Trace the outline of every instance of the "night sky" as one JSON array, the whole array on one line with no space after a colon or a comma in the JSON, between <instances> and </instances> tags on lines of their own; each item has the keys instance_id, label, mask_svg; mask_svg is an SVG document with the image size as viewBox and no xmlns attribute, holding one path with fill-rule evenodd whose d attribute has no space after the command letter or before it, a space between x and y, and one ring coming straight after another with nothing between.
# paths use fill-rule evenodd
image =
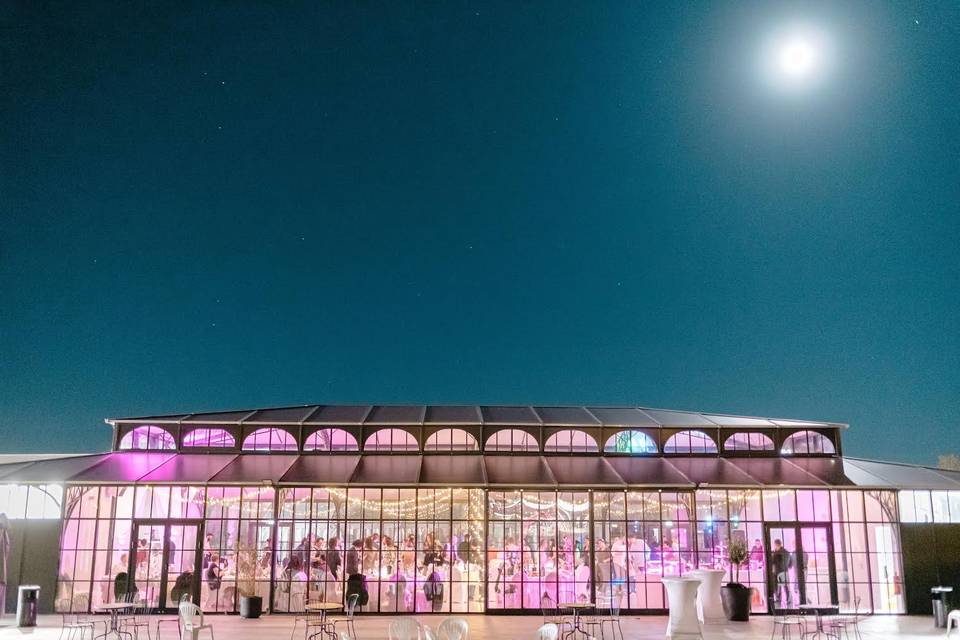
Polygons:
<instances>
[{"instance_id":1,"label":"night sky","mask_svg":"<svg viewBox=\"0 0 960 640\"><path fill-rule=\"evenodd\" d=\"M311 403L456 403L623 404L848 422L846 454L929 463L956 448L960 406L960 3L581 2L307 3L60 3L25 1L0 4L0 430L3 452L104 450L110 443L104 417ZM811 85L787 92L764 76L764 41L795 22L827 33L832 56Z\"/></svg>"}]
</instances>

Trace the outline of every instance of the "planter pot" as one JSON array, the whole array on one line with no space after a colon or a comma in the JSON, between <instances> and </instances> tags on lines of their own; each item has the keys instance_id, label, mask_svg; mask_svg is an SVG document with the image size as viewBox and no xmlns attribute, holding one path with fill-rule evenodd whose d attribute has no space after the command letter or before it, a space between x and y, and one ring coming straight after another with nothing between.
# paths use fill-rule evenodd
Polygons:
<instances>
[{"instance_id":1,"label":"planter pot","mask_svg":"<svg viewBox=\"0 0 960 640\"><path fill-rule=\"evenodd\" d=\"M721 598L724 612L728 620L733 621L749 621L751 605L751 589L739 583L731 583L721 587Z\"/></svg>"},{"instance_id":2,"label":"planter pot","mask_svg":"<svg viewBox=\"0 0 960 640\"><path fill-rule=\"evenodd\" d=\"M259 618L262 612L262 598L259 596L240 596L239 613L242 618L248 618L252 619Z\"/></svg>"}]
</instances>

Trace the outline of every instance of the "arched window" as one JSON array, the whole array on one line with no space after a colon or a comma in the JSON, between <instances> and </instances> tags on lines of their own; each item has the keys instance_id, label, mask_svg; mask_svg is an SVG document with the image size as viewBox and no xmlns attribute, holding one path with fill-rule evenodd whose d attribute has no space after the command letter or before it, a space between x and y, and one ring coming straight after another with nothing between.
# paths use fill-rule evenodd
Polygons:
<instances>
[{"instance_id":1,"label":"arched window","mask_svg":"<svg viewBox=\"0 0 960 640\"><path fill-rule=\"evenodd\" d=\"M535 438L528 433L518 429L507 429L496 432L487 439L485 446L485 450L490 451L522 451L535 452L539 450L538 444Z\"/></svg>"},{"instance_id":2,"label":"arched window","mask_svg":"<svg viewBox=\"0 0 960 640\"><path fill-rule=\"evenodd\" d=\"M343 429L337 428L324 428L311 433L307 438L304 445L304 451L358 451L359 447L356 438L351 434Z\"/></svg>"},{"instance_id":3,"label":"arched window","mask_svg":"<svg viewBox=\"0 0 960 640\"><path fill-rule=\"evenodd\" d=\"M190 447L231 448L235 447L235 437L223 428L212 428L200 427L189 432L184 436L183 447Z\"/></svg>"},{"instance_id":4,"label":"arched window","mask_svg":"<svg viewBox=\"0 0 960 640\"><path fill-rule=\"evenodd\" d=\"M424 449L428 451L477 451L479 448L476 438L471 434L463 429L453 428L441 429L429 436L425 444Z\"/></svg>"},{"instance_id":5,"label":"arched window","mask_svg":"<svg viewBox=\"0 0 960 640\"><path fill-rule=\"evenodd\" d=\"M785 455L804 454L823 454L832 455L836 453L835 447L829 438L820 433L813 431L805 430L793 434L786 438L781 449L781 454Z\"/></svg>"},{"instance_id":6,"label":"arched window","mask_svg":"<svg viewBox=\"0 0 960 640\"><path fill-rule=\"evenodd\" d=\"M276 428L263 428L255 431L248 435L243 441L242 450L247 451L297 451L297 444L294 438L291 434L284 430Z\"/></svg>"},{"instance_id":7,"label":"arched window","mask_svg":"<svg viewBox=\"0 0 960 640\"><path fill-rule=\"evenodd\" d=\"M383 429L373 433L367 439L364 444L364 451L417 451L419 447L417 442L413 435L406 431L401 429L389 428L391 429Z\"/></svg>"},{"instance_id":8,"label":"arched window","mask_svg":"<svg viewBox=\"0 0 960 640\"><path fill-rule=\"evenodd\" d=\"M582 431L570 429L556 432L548 438L544 446L545 452L562 452L566 453L575 452L597 452L599 449L597 442L592 436Z\"/></svg>"},{"instance_id":9,"label":"arched window","mask_svg":"<svg viewBox=\"0 0 960 640\"><path fill-rule=\"evenodd\" d=\"M724 443L724 451L775 451L775 446L771 438L762 433L747 433L743 432L733 434L726 439Z\"/></svg>"},{"instance_id":10,"label":"arched window","mask_svg":"<svg viewBox=\"0 0 960 640\"><path fill-rule=\"evenodd\" d=\"M172 435L163 428L156 426L138 426L123 436L119 445L119 450L176 450L176 444Z\"/></svg>"},{"instance_id":11,"label":"arched window","mask_svg":"<svg viewBox=\"0 0 960 640\"><path fill-rule=\"evenodd\" d=\"M687 430L675 434L668 439L664 446L664 453L672 454L681 453L691 454L704 453L717 453L718 449L716 444L710 436L703 432L698 430Z\"/></svg>"},{"instance_id":12,"label":"arched window","mask_svg":"<svg viewBox=\"0 0 960 640\"><path fill-rule=\"evenodd\" d=\"M645 454L655 454L659 451L657 445L652 437L644 432L636 430L626 430L617 433L610 437L605 444L604 451L610 453Z\"/></svg>"}]
</instances>

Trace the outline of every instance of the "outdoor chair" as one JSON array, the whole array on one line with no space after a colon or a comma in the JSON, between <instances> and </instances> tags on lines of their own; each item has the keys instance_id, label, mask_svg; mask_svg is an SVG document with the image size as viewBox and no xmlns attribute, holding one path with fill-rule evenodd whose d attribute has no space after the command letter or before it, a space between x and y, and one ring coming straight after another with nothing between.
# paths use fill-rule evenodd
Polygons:
<instances>
[{"instance_id":1,"label":"outdoor chair","mask_svg":"<svg viewBox=\"0 0 960 640\"><path fill-rule=\"evenodd\" d=\"M204 615L200 607L193 603L188 601L181 601L178 608L181 628L190 635L191 640L199 640L200 632L206 629L209 633L211 640L214 640L213 628L212 625L204 623Z\"/></svg>"},{"instance_id":2,"label":"outdoor chair","mask_svg":"<svg viewBox=\"0 0 960 640\"><path fill-rule=\"evenodd\" d=\"M66 640L74 640L75 634L79 630L79 640L83 640L86 631L90 630L91 640L96 637L96 624L103 624L105 633L108 626L104 620L97 620L82 613L63 613L60 634L57 640L64 640L64 632L66 632ZM56 608L61 611L69 611L72 603L72 610L86 612L89 608L89 596L85 594L79 594L71 600L67 598L58 600Z\"/></svg>"},{"instance_id":3,"label":"outdoor chair","mask_svg":"<svg viewBox=\"0 0 960 640\"><path fill-rule=\"evenodd\" d=\"M605 639L604 626L609 625L613 640L617 640L619 631L619 639L623 640L624 636L620 623L620 601L619 597L613 597L606 595L602 595L597 598L597 608L594 615L585 616L581 616L581 625L592 631L589 635L596 636L592 629L597 629L602 640Z\"/></svg>"},{"instance_id":4,"label":"outdoor chair","mask_svg":"<svg viewBox=\"0 0 960 640\"><path fill-rule=\"evenodd\" d=\"M144 600L138 600L136 593L129 593L124 601L134 603L130 614L122 616L119 621L119 628L121 632L132 633L135 639L139 640L139 631L141 628L146 631L147 639L151 639L149 626L150 622L148 616L150 612L148 603Z\"/></svg>"},{"instance_id":5,"label":"outdoor chair","mask_svg":"<svg viewBox=\"0 0 960 640\"><path fill-rule=\"evenodd\" d=\"M388 640L421 640L421 628L418 622L412 617L393 618L388 628Z\"/></svg>"},{"instance_id":6,"label":"outdoor chair","mask_svg":"<svg viewBox=\"0 0 960 640\"><path fill-rule=\"evenodd\" d=\"M842 630L845 637L849 639L851 629L856 638L862 638L859 628L859 623L867 617L867 613L860 611L861 596L856 596L854 602L854 612L851 614L845 614L829 620L825 624L826 629L831 633L839 637ZM960 624L960 614L957 615L958 624ZM949 636L949 619L948 622L948 631L947 635Z\"/></svg>"},{"instance_id":7,"label":"outdoor chair","mask_svg":"<svg viewBox=\"0 0 960 640\"><path fill-rule=\"evenodd\" d=\"M553 599L549 594L545 593L541 597L541 612L544 625L549 624L556 624L561 633L573 629L573 622L560 611Z\"/></svg>"},{"instance_id":8,"label":"outdoor chair","mask_svg":"<svg viewBox=\"0 0 960 640\"><path fill-rule=\"evenodd\" d=\"M467 640L469 631L469 625L466 619L458 617L451 617L443 620L438 627L437 632L437 640Z\"/></svg>"},{"instance_id":9,"label":"outdoor chair","mask_svg":"<svg viewBox=\"0 0 960 640\"><path fill-rule=\"evenodd\" d=\"M160 617L156 619L156 636L157 640L160 640L161 624L176 624L178 633L178 637L182 639L182 632L180 624L179 609L175 617ZM190 602L192 598L187 594L183 594L180 599L180 603L185 601Z\"/></svg>"},{"instance_id":10,"label":"outdoor chair","mask_svg":"<svg viewBox=\"0 0 960 640\"><path fill-rule=\"evenodd\" d=\"M797 638L802 638L805 630L805 622L802 616L791 614L778 613L774 598L770 597L768 600L769 610L773 619L773 628L771 640L776 636L777 629L780 628L782 639L789 639L793 636L791 630L795 628L798 634Z\"/></svg>"},{"instance_id":11,"label":"outdoor chair","mask_svg":"<svg viewBox=\"0 0 960 640\"><path fill-rule=\"evenodd\" d=\"M344 616L328 617L327 620L332 621L334 633L338 633L337 625L341 624L347 628L347 637L353 640L357 637L354 626L355 618L355 611L360 594L354 593L348 596ZM342 634L345 632L338 632Z\"/></svg>"},{"instance_id":12,"label":"outdoor chair","mask_svg":"<svg viewBox=\"0 0 960 640\"><path fill-rule=\"evenodd\" d=\"M547 623L540 627L537 631L535 638L535 640L557 640L559 633L559 628L557 624L551 623Z\"/></svg>"},{"instance_id":13,"label":"outdoor chair","mask_svg":"<svg viewBox=\"0 0 960 640\"><path fill-rule=\"evenodd\" d=\"M299 615L295 616L294 623L291 633L290 640L293 640L298 624L302 622L305 626L304 631L304 636L305 640L312 635L311 629L315 634L321 625L322 615L320 612L312 612L306 609L306 603L302 603L298 609L293 608L294 601L291 598L291 606L289 610L303 612Z\"/></svg>"},{"instance_id":14,"label":"outdoor chair","mask_svg":"<svg viewBox=\"0 0 960 640\"><path fill-rule=\"evenodd\" d=\"M947 626L946 637L949 638L955 625L960 630L960 610L953 610L948 613ZM859 630L857 630L857 635L859 639Z\"/></svg>"}]
</instances>

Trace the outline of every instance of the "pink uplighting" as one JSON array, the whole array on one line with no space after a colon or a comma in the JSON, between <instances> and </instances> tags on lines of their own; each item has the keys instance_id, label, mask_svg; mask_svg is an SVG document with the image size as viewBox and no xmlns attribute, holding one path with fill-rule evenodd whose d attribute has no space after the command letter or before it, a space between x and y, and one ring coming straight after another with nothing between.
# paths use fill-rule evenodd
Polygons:
<instances>
[{"instance_id":1,"label":"pink uplighting","mask_svg":"<svg viewBox=\"0 0 960 640\"><path fill-rule=\"evenodd\" d=\"M123 436L118 447L121 450L176 450L176 444L173 436L168 432L160 427L151 425L147 426L138 426Z\"/></svg>"}]
</instances>

